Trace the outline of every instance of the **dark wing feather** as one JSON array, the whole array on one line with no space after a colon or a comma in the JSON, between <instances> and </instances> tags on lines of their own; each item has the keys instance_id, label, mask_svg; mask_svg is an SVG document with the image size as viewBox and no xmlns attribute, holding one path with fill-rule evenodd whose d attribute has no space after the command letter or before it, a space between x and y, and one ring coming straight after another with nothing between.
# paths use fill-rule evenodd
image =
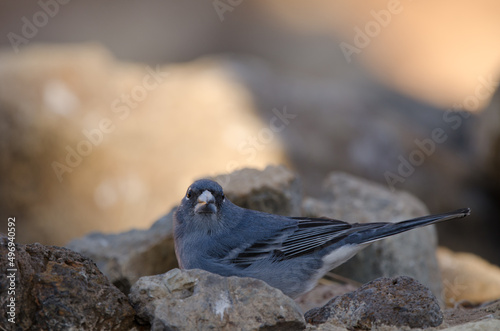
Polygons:
<instances>
[{"instance_id":1,"label":"dark wing feather","mask_svg":"<svg viewBox=\"0 0 500 331\"><path fill-rule=\"evenodd\" d=\"M230 259L229 262L242 268L246 268L258 260L264 258L271 258L280 261L312 253L323 248L331 245L345 238L349 235L361 229L363 230L381 226L385 223L355 224L350 224L342 221L320 218L290 218L297 221L296 223L287 227L267 238L254 243L238 253L235 257Z\"/></svg>"},{"instance_id":2,"label":"dark wing feather","mask_svg":"<svg viewBox=\"0 0 500 331\"><path fill-rule=\"evenodd\" d=\"M362 228L372 228L374 223L369 224L352 224L338 220L319 218L295 218L298 222L298 229L283 242L282 247L282 251L286 258L290 258L299 256L309 254L341 241L354 232L358 231Z\"/></svg>"},{"instance_id":3,"label":"dark wing feather","mask_svg":"<svg viewBox=\"0 0 500 331\"><path fill-rule=\"evenodd\" d=\"M295 231L293 226L283 227L280 231L275 232L273 235L262 240L257 241L240 251L234 252L236 256L231 253L226 262L235 265L241 268L245 268L249 266L260 259L268 257L272 255L279 256L282 254L280 250L282 246L282 241Z\"/></svg>"}]
</instances>

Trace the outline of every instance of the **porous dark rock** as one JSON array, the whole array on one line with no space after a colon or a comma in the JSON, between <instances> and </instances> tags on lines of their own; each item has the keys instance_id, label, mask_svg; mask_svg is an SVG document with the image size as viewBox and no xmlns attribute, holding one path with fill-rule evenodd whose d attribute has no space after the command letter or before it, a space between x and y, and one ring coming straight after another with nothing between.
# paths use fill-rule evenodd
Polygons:
<instances>
[{"instance_id":1,"label":"porous dark rock","mask_svg":"<svg viewBox=\"0 0 500 331\"><path fill-rule=\"evenodd\" d=\"M400 327L423 328L439 326L443 320L443 314L440 309L438 301L429 289L410 277L402 276L394 278L380 278L366 284L355 291L334 298L323 307L310 310L304 315L307 322L315 325L329 323L349 329L370 329L377 326L387 325Z\"/></svg>"},{"instance_id":2,"label":"porous dark rock","mask_svg":"<svg viewBox=\"0 0 500 331\"><path fill-rule=\"evenodd\" d=\"M15 273L15 297L16 307L15 328L22 330L124 330L134 329L136 325L134 321L135 313L126 296L114 286L108 280L91 260L77 253L62 247L46 246L36 243L27 245L17 244L13 269L17 269ZM7 320L6 307L10 296L7 292L10 282L7 273L1 273L0 278L0 325L6 326L11 325ZM8 265L7 255L8 250L6 237L1 237L0 242L0 262L3 267Z\"/></svg>"},{"instance_id":3,"label":"porous dark rock","mask_svg":"<svg viewBox=\"0 0 500 331\"><path fill-rule=\"evenodd\" d=\"M354 223L383 222L392 222L401 221L429 214L425 205L412 195L401 191L392 192L384 186L341 172L334 172L325 179L321 193L321 199L308 198L304 199L303 206L304 216L318 217L328 217ZM333 272L361 283L365 283L379 277L394 277L400 275L405 275L413 277L431 289L436 297L441 298L442 286L440 272L436 257L437 241L437 234L435 228L431 225L386 238L371 245L361 251L346 263L333 270Z\"/></svg>"},{"instance_id":4,"label":"porous dark rock","mask_svg":"<svg viewBox=\"0 0 500 331\"><path fill-rule=\"evenodd\" d=\"M235 204L241 207L276 214L288 216L300 216L302 196L300 180L296 175L284 166L268 166L262 170L247 168L235 171L226 175L220 175L214 178L223 188L226 196Z\"/></svg>"},{"instance_id":5,"label":"porous dark rock","mask_svg":"<svg viewBox=\"0 0 500 331\"><path fill-rule=\"evenodd\" d=\"M173 243L173 210L154 223L150 229L144 230L133 230L118 234L93 233L81 238L72 241L66 246L69 248L91 258L114 285L127 294L130 290L130 286L142 276L163 273L178 266Z\"/></svg>"},{"instance_id":6,"label":"porous dark rock","mask_svg":"<svg viewBox=\"0 0 500 331\"><path fill-rule=\"evenodd\" d=\"M279 290L271 287L264 282L253 278L224 277L201 270L194 269L186 270L173 269L165 274L152 276L141 277L132 287L129 297L138 314L138 319L151 324L153 330L301 330L305 328L305 323L302 315L298 307L293 300L285 295Z\"/></svg>"}]
</instances>

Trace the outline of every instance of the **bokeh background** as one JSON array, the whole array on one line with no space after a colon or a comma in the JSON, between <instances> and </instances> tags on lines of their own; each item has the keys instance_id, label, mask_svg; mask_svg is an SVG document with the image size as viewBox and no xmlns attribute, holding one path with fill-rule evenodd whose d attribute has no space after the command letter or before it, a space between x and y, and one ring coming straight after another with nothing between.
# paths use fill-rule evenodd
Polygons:
<instances>
[{"instance_id":1,"label":"bokeh background","mask_svg":"<svg viewBox=\"0 0 500 331\"><path fill-rule=\"evenodd\" d=\"M178 202L193 178L224 173L243 167L263 167L269 164L285 164L301 176L305 195L317 196L323 178L332 170L340 170L381 183L391 189L409 191L425 202L431 212L441 212L469 206L474 211L469 219L438 225L440 244L458 251L473 252L500 266L500 95L497 88L500 77L500 2L493 0L469 2L417 0L355 2L315 0L311 1L118 1L42 0L38 1L0 1L0 211L2 219L17 217L17 242L62 245L91 231L117 232L133 228L146 228Z\"/></svg>"}]
</instances>

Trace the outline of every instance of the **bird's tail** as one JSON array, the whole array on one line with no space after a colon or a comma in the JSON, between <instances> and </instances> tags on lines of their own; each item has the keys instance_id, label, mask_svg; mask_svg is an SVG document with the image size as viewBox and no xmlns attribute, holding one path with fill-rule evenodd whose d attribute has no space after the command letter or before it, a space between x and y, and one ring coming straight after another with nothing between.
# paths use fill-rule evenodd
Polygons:
<instances>
[{"instance_id":1,"label":"bird's tail","mask_svg":"<svg viewBox=\"0 0 500 331\"><path fill-rule=\"evenodd\" d=\"M397 234L416 228L439 222L468 216L470 213L470 208L465 208L441 214L429 215L395 223L387 223L386 225L372 229L367 230L362 237L365 237L358 243L369 243Z\"/></svg>"}]
</instances>

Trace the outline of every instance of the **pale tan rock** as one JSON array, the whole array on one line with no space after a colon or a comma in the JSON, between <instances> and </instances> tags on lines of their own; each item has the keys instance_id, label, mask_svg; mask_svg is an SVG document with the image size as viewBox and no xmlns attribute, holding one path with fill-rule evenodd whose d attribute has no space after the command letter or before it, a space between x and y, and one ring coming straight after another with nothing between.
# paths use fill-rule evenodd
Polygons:
<instances>
[{"instance_id":1,"label":"pale tan rock","mask_svg":"<svg viewBox=\"0 0 500 331\"><path fill-rule=\"evenodd\" d=\"M271 287L264 282L253 278L224 277L198 269L186 270L173 269L167 273L159 275L142 277L133 285L129 297L132 304L136 310L139 320L150 322L152 330L300 330L305 328L304 318L293 300L285 295L279 290Z\"/></svg>"},{"instance_id":2,"label":"pale tan rock","mask_svg":"<svg viewBox=\"0 0 500 331\"><path fill-rule=\"evenodd\" d=\"M457 253L441 246L437 251L437 256L443 279L443 293L447 304L453 305L462 301L467 301L473 303L481 303L494 300L500 298L500 268L471 253Z\"/></svg>"},{"instance_id":3,"label":"pale tan rock","mask_svg":"<svg viewBox=\"0 0 500 331\"><path fill-rule=\"evenodd\" d=\"M459 325L444 329L441 330L445 331L485 331L500 330L500 320L496 319L485 319L483 320L470 322L465 324Z\"/></svg>"}]
</instances>

